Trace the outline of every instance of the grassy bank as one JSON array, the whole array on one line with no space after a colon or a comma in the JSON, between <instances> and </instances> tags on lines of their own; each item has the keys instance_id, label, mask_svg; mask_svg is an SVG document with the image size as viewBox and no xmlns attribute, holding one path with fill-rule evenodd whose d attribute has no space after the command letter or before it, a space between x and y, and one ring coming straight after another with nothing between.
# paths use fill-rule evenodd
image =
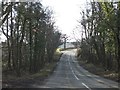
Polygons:
<instances>
[{"instance_id":1,"label":"grassy bank","mask_svg":"<svg viewBox=\"0 0 120 90\"><path fill-rule=\"evenodd\" d=\"M82 60L79 60L79 62L80 66L81 66L85 69L92 73L100 76L105 78L110 79L117 82L120 82L118 76L119 74L120 76L120 74L116 73L117 72L110 70L112 71L107 71L104 69L103 68L103 67L97 65L91 64L93 63L88 63Z\"/></svg>"},{"instance_id":2,"label":"grassy bank","mask_svg":"<svg viewBox=\"0 0 120 90\"><path fill-rule=\"evenodd\" d=\"M45 65L43 69L41 69L41 71L37 73L33 74L30 74L26 72L25 71L24 75L20 76L22 77L17 77L13 74L10 73L12 72L6 73L8 75L3 74L3 78L2 76L3 79L3 82L2 83L4 88L7 87L15 87L19 88L24 87L29 87L29 85L37 82L38 84L39 82L39 85L44 83L44 81L54 70L56 66L56 65L60 58L62 54L61 52L56 50L56 53L55 51L53 62Z\"/></svg>"}]
</instances>

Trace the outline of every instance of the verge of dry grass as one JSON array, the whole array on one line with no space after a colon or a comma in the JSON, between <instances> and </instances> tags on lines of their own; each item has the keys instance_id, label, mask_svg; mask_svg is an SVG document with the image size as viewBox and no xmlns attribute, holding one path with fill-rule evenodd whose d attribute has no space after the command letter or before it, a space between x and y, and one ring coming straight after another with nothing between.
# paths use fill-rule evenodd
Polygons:
<instances>
[{"instance_id":1,"label":"verge of dry grass","mask_svg":"<svg viewBox=\"0 0 120 90\"><path fill-rule=\"evenodd\" d=\"M62 54L63 53L59 52L56 51L54 55L54 59L52 63L48 64L45 65L43 69L41 69L41 71L37 73L33 74L30 75L28 72L24 72L24 73L25 74L20 77L16 77L14 74L14 73L15 72L11 72L11 71L6 74L8 75L4 75L3 73L2 77L3 81L2 80L3 87L19 87L20 85L23 86L23 82L25 84L29 83L33 83L39 80L39 83L43 83L43 82L45 79L46 78L52 73L56 66L56 64L59 60ZM12 73L13 73L12 75L11 73Z\"/></svg>"},{"instance_id":2,"label":"verge of dry grass","mask_svg":"<svg viewBox=\"0 0 120 90\"><path fill-rule=\"evenodd\" d=\"M88 63L84 61L80 60L82 61L79 61L80 66L81 66L85 69L92 73L100 76L105 78L110 79L117 82L120 82L120 79L118 77L120 74L119 74L114 71L107 71L102 68L103 67L93 65L92 63Z\"/></svg>"}]
</instances>

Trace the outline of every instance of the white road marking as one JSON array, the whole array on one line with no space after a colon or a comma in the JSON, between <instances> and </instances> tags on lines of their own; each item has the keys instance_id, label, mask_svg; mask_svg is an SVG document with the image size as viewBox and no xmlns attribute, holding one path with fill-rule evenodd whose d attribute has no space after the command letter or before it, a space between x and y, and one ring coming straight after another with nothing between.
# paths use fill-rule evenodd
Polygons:
<instances>
[{"instance_id":1,"label":"white road marking","mask_svg":"<svg viewBox=\"0 0 120 90\"><path fill-rule=\"evenodd\" d=\"M103 81L98 79L96 79L97 81L103 83Z\"/></svg>"},{"instance_id":2,"label":"white road marking","mask_svg":"<svg viewBox=\"0 0 120 90\"><path fill-rule=\"evenodd\" d=\"M78 81L79 79L75 74L72 68L71 66L71 69L74 76Z\"/></svg>"},{"instance_id":3,"label":"white road marking","mask_svg":"<svg viewBox=\"0 0 120 90\"><path fill-rule=\"evenodd\" d=\"M74 76L78 81L79 79L75 74L73 70L69 60L70 59L70 55L68 61L68 62L71 70Z\"/></svg>"},{"instance_id":4,"label":"white road marking","mask_svg":"<svg viewBox=\"0 0 120 90\"><path fill-rule=\"evenodd\" d=\"M86 76L92 77L92 75L88 75Z\"/></svg>"},{"instance_id":5,"label":"white road marking","mask_svg":"<svg viewBox=\"0 0 120 90\"><path fill-rule=\"evenodd\" d=\"M78 75L82 76L86 76L79 73Z\"/></svg>"},{"instance_id":6,"label":"white road marking","mask_svg":"<svg viewBox=\"0 0 120 90\"><path fill-rule=\"evenodd\" d=\"M105 84L104 81L97 79L96 80L100 83ZM118 86L110 86L109 84L109 86L114 88L118 88Z\"/></svg>"},{"instance_id":7,"label":"white road marking","mask_svg":"<svg viewBox=\"0 0 120 90\"><path fill-rule=\"evenodd\" d=\"M85 83L82 83L82 85L84 85L87 89L92 90L92 89L88 87Z\"/></svg>"},{"instance_id":8,"label":"white road marking","mask_svg":"<svg viewBox=\"0 0 120 90\"><path fill-rule=\"evenodd\" d=\"M119 88L119 86L113 86L111 87L118 88Z\"/></svg>"}]
</instances>

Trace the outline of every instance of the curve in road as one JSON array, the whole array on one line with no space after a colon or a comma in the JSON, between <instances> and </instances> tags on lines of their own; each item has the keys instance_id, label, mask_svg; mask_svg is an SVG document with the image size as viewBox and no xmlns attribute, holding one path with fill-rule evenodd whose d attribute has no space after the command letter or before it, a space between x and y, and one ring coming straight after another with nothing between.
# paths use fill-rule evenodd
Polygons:
<instances>
[{"instance_id":1,"label":"curve in road","mask_svg":"<svg viewBox=\"0 0 120 90\"><path fill-rule=\"evenodd\" d=\"M45 80L46 83L42 86L36 86L34 87L43 88L86 88L88 90L93 90L95 88L109 88L116 89L114 88L118 89L118 83L101 77L93 74L84 69L80 66L79 66L78 62L75 57L75 54L76 50L74 49L75 50L63 51L63 55L61 56L60 60L57 64L57 66L53 73L49 78Z\"/></svg>"}]
</instances>

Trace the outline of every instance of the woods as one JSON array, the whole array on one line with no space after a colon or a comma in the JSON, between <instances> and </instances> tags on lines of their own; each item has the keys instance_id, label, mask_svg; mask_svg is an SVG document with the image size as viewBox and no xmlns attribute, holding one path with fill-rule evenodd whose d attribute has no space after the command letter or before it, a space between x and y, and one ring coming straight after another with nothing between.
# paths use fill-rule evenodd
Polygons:
<instances>
[{"instance_id":1,"label":"woods","mask_svg":"<svg viewBox=\"0 0 120 90\"><path fill-rule=\"evenodd\" d=\"M86 60L86 62L88 62L93 63L93 64L102 66L105 70L112 70L116 72L119 72L120 66L120 24L120 2L93 2L89 3L87 8L85 9L87 10L82 11L81 16L82 14L82 19L80 23L83 27L84 28L82 32L83 32L84 36L82 39L80 46L81 50L81 56L80 56L82 60Z\"/></svg>"},{"instance_id":2,"label":"woods","mask_svg":"<svg viewBox=\"0 0 120 90\"><path fill-rule=\"evenodd\" d=\"M6 39L5 45L6 55L4 54L2 59L3 71L12 71L18 76L22 76L23 72L36 73L40 71L45 65L45 64L49 63L49 64L53 62L53 56L56 49L60 43L60 39L61 33L58 31L57 30L54 24L55 22L53 21L52 12L52 11L47 8L43 8L42 4L39 2L2 2L2 24L1 26L2 32L6 37L7 41Z\"/></svg>"}]
</instances>

